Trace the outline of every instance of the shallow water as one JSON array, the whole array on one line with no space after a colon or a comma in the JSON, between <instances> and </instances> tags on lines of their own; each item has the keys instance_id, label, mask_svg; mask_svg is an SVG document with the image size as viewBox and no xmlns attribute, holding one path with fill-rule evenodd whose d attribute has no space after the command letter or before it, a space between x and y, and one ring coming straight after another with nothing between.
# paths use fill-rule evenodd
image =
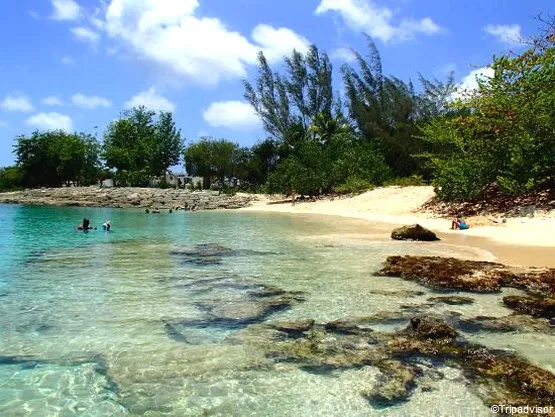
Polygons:
<instances>
[{"instance_id":1,"label":"shallow water","mask_svg":"<svg viewBox=\"0 0 555 417\"><path fill-rule=\"evenodd\" d=\"M310 318L320 322L350 316L361 316L384 312L428 312L448 314L503 316L510 313L499 300L507 293L472 295L475 304L460 306L430 305L426 299L436 294L413 282L372 276L388 254L453 255L463 257L486 256L483 252L441 244L400 243L386 240L381 227L364 222L336 218L226 212L185 212L150 214L131 210L0 206L0 416L376 416L487 416L491 413L454 368L442 367L443 379L429 382L428 389L417 388L409 401L384 409L374 409L361 393L370 389L380 371L371 367L315 375L290 364L273 363L264 353L246 345L229 343L229 338L252 322L261 322ZM484 332L471 337L488 346L513 349L539 365L554 370L555 344L552 336L533 334L492 335ZM305 300L288 309L277 309L262 313L246 294L263 286L276 286L284 290L302 292ZM208 260L175 252L201 244L217 244L236 250L232 254ZM95 226L110 218L114 231L76 232L73 227L86 215ZM251 321L212 320L216 312L234 319L242 315L255 318ZM376 326L376 330L391 330L406 326L404 321Z\"/></svg>"}]
</instances>

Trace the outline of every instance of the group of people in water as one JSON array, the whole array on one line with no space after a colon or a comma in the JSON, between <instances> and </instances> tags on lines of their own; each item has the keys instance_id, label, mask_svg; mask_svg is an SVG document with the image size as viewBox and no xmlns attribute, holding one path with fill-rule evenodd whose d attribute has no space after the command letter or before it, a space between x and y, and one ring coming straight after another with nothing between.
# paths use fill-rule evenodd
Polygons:
<instances>
[{"instance_id":1,"label":"group of people in water","mask_svg":"<svg viewBox=\"0 0 555 417\"><path fill-rule=\"evenodd\" d=\"M92 230L97 230L97 227L93 227L90 223L90 221L88 218L84 218L82 222L77 226L77 230L87 231ZM107 220L102 225L103 230L108 231L112 230L111 229L111 221Z\"/></svg>"}]
</instances>

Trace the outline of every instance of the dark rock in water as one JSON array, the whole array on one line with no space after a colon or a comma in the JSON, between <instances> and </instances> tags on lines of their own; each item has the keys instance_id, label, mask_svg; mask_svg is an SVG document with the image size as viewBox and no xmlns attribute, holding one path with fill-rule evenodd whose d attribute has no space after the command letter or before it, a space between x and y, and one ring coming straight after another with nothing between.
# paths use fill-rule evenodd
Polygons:
<instances>
[{"instance_id":1,"label":"dark rock in water","mask_svg":"<svg viewBox=\"0 0 555 417\"><path fill-rule=\"evenodd\" d=\"M404 298L411 298L425 295L427 293L423 291L403 290L372 290L368 293L379 295L390 296L396 296Z\"/></svg>"},{"instance_id":2,"label":"dark rock in water","mask_svg":"<svg viewBox=\"0 0 555 417\"><path fill-rule=\"evenodd\" d=\"M314 324L314 320L304 320L306 321L292 322L282 322L272 326L274 328L281 332L285 333L289 336L301 336L303 333L308 331L313 328Z\"/></svg>"},{"instance_id":3,"label":"dark rock in water","mask_svg":"<svg viewBox=\"0 0 555 417\"><path fill-rule=\"evenodd\" d=\"M184 335L176 328L175 324L173 324L164 320L162 320L164 323L164 328L167 335L172 339L178 342L184 343L188 343L188 342Z\"/></svg>"},{"instance_id":4,"label":"dark rock in water","mask_svg":"<svg viewBox=\"0 0 555 417\"><path fill-rule=\"evenodd\" d=\"M459 296L439 296L435 297L428 298L428 302L429 301L435 304L460 305L468 305L474 303L474 299L469 297Z\"/></svg>"},{"instance_id":5,"label":"dark rock in water","mask_svg":"<svg viewBox=\"0 0 555 417\"><path fill-rule=\"evenodd\" d=\"M369 326L371 320L363 318L358 319L341 319L326 323L324 327L327 332L343 334L361 334L373 332L373 331Z\"/></svg>"},{"instance_id":6,"label":"dark rock in water","mask_svg":"<svg viewBox=\"0 0 555 417\"><path fill-rule=\"evenodd\" d=\"M408 400L411 392L416 387L415 380L422 372L418 367L408 365L398 361L388 360L379 363L379 367L382 372L376 384L368 394L364 394L374 407L389 407Z\"/></svg>"},{"instance_id":7,"label":"dark rock in water","mask_svg":"<svg viewBox=\"0 0 555 417\"><path fill-rule=\"evenodd\" d=\"M226 297L220 301L211 297L209 301L198 302L194 305L205 313L205 317L193 320L163 321L167 335L174 340L184 343L196 344L189 336L190 330L209 329L219 331L220 340L229 335L225 332L240 330L250 325L261 323L273 314L290 308L294 305L305 300L298 293L286 291L276 287L268 287L242 282L236 284L239 291L232 293L226 291ZM233 282L222 283L220 279L214 280L201 280L210 282L214 285L204 288L202 292L208 292L225 284L225 289L234 286ZM214 340L214 337L208 338Z\"/></svg>"},{"instance_id":8,"label":"dark rock in water","mask_svg":"<svg viewBox=\"0 0 555 417\"><path fill-rule=\"evenodd\" d=\"M187 258L181 260L182 265L183 264L192 264L200 266L204 266L219 265L222 263L222 257L210 256L209 257L205 257Z\"/></svg>"},{"instance_id":9,"label":"dark rock in water","mask_svg":"<svg viewBox=\"0 0 555 417\"><path fill-rule=\"evenodd\" d=\"M172 255L180 258L182 263L194 264L202 266L205 265L219 265L224 257L273 255L277 253L271 252L249 250L236 250L217 244L199 244L193 247L184 248L170 251L170 255Z\"/></svg>"},{"instance_id":10,"label":"dark rock in water","mask_svg":"<svg viewBox=\"0 0 555 417\"><path fill-rule=\"evenodd\" d=\"M243 330L242 343L252 344L267 351L267 356L273 360L294 363L304 370L328 372L335 370L366 366L377 367L382 373L374 386L363 394L376 407L390 406L410 399L411 394L420 381L423 362L433 368L447 362L451 366L460 369L469 385L476 388L476 392L487 406L504 403L516 405L525 404L555 404L555 374L531 364L515 354L486 348L480 345L467 342L458 335L454 328L438 318L426 316L412 317L405 330L390 332L374 332L363 334L354 334L349 330L354 327L337 324L361 321L357 319L345 319L323 324L315 324L307 331L294 338L279 337L280 331L263 325L252 326ZM250 337L245 333L254 333Z\"/></svg>"},{"instance_id":11,"label":"dark rock in water","mask_svg":"<svg viewBox=\"0 0 555 417\"><path fill-rule=\"evenodd\" d=\"M536 296L537 297L515 296L507 296L503 298L503 302L510 308L521 313L528 314L536 317L551 318L555 316L555 298L551 298Z\"/></svg>"},{"instance_id":12,"label":"dark rock in water","mask_svg":"<svg viewBox=\"0 0 555 417\"><path fill-rule=\"evenodd\" d=\"M466 332L477 332L481 331L502 332L541 332L551 334L555 332L555 329L550 327L548 321L540 318L536 318L523 314L513 314L508 316L498 317L479 316L472 318L467 318L459 320L457 327Z\"/></svg>"},{"instance_id":13,"label":"dark rock in water","mask_svg":"<svg viewBox=\"0 0 555 417\"><path fill-rule=\"evenodd\" d=\"M458 335L455 329L446 324L441 320L428 317L412 317L410 320L410 325L404 330L402 334L419 339L455 339Z\"/></svg>"},{"instance_id":14,"label":"dark rock in water","mask_svg":"<svg viewBox=\"0 0 555 417\"><path fill-rule=\"evenodd\" d=\"M479 292L495 292L501 289L502 277L495 272L504 265L487 262L469 261L452 258L413 256L390 256L379 273L388 276L400 277L407 280L415 281L435 289L448 289Z\"/></svg>"},{"instance_id":15,"label":"dark rock in water","mask_svg":"<svg viewBox=\"0 0 555 417\"><path fill-rule=\"evenodd\" d=\"M395 240L403 240L426 241L436 241L440 240L435 233L425 228L418 224L410 226L405 226L398 228L394 229L391 234L391 238Z\"/></svg>"}]
</instances>

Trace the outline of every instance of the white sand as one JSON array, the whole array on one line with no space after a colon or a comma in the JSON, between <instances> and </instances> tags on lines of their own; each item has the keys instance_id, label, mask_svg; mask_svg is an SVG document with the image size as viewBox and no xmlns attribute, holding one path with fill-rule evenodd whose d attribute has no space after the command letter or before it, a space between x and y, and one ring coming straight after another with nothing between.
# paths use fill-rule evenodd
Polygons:
<instances>
[{"instance_id":1,"label":"white sand","mask_svg":"<svg viewBox=\"0 0 555 417\"><path fill-rule=\"evenodd\" d=\"M437 233L444 234L464 234L468 236L487 238L497 242L511 245L545 247L555 247L555 211L540 214L533 218L508 218L506 223L495 224L489 219L483 217L467 218L471 228L463 231L455 230L450 230L451 218L441 217L421 210L422 205L435 195L432 186L422 186L420 187L383 187L349 198L311 202L297 202L294 206L290 203L276 204L267 204L272 201L269 197L261 198L259 202L250 207L240 210L273 212L330 215L362 219L370 221L387 223L393 225L404 225L417 223Z\"/></svg>"}]
</instances>

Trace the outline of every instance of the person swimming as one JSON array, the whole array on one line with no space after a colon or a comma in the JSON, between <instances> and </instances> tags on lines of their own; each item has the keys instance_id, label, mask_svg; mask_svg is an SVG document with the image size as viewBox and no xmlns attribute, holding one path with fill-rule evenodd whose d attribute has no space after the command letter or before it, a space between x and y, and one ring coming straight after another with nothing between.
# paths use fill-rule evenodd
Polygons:
<instances>
[{"instance_id":1,"label":"person swimming","mask_svg":"<svg viewBox=\"0 0 555 417\"><path fill-rule=\"evenodd\" d=\"M102 225L104 230L106 231L110 231L111 227L111 222L109 220L105 220L107 221Z\"/></svg>"}]
</instances>

